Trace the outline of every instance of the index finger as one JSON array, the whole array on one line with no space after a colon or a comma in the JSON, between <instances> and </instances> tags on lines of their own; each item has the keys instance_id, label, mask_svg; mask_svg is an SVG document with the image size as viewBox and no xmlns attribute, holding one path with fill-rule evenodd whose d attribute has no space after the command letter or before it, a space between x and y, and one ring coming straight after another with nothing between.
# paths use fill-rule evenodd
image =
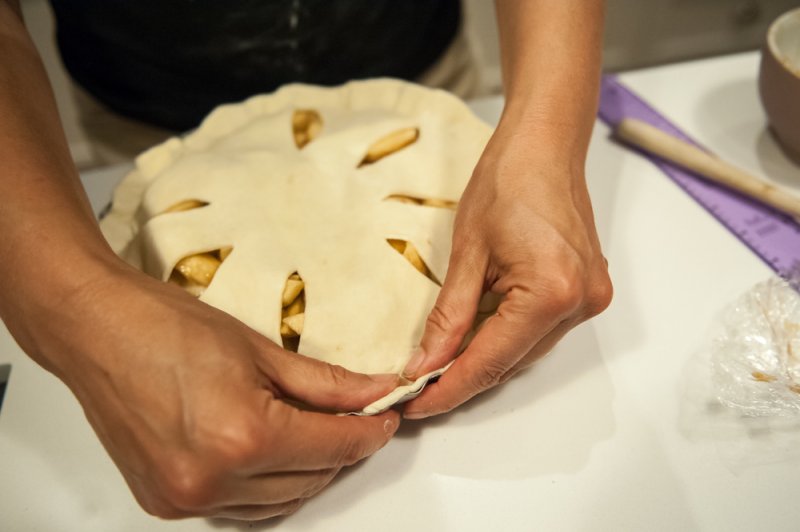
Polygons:
<instances>
[{"instance_id":1,"label":"index finger","mask_svg":"<svg viewBox=\"0 0 800 532\"><path fill-rule=\"evenodd\" d=\"M499 383L502 377L518 363L535 345L561 322L562 317L554 315L543 305L528 306L528 297L515 296L513 289L498 307L497 313L486 320L481 328L464 351L434 385L430 386L418 397L407 404L403 415L408 418L425 417L449 411L481 392Z\"/></svg>"},{"instance_id":2,"label":"index finger","mask_svg":"<svg viewBox=\"0 0 800 532\"><path fill-rule=\"evenodd\" d=\"M399 414L391 410L375 416L344 416L300 410L276 399L265 404L265 416L270 422L267 444L263 446L257 467L260 472L312 471L351 465L373 454L390 440L399 426Z\"/></svg>"}]
</instances>

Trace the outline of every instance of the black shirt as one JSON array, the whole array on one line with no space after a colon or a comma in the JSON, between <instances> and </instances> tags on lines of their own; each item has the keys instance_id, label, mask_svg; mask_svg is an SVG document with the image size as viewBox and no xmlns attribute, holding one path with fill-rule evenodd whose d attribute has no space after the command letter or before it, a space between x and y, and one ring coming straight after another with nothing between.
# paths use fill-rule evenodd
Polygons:
<instances>
[{"instance_id":1,"label":"black shirt","mask_svg":"<svg viewBox=\"0 0 800 532\"><path fill-rule=\"evenodd\" d=\"M51 0L57 23L57 39L65 66L75 80L94 96L119 113L174 130L194 128L211 109L222 102L238 101L254 94L272 91L282 84L295 81L332 85L352 79L385 76L413 79L434 63L454 37L460 22L460 0Z\"/></svg>"}]
</instances>

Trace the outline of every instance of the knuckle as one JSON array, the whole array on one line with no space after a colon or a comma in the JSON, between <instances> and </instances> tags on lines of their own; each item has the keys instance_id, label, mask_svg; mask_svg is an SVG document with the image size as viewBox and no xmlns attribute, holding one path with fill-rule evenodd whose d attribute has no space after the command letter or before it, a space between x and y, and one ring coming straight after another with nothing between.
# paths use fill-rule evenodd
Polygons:
<instances>
[{"instance_id":1,"label":"knuckle","mask_svg":"<svg viewBox=\"0 0 800 532\"><path fill-rule=\"evenodd\" d=\"M470 318L463 313L457 312L450 304L440 300L436 302L427 319L426 328L446 334L464 334L469 330L471 323Z\"/></svg>"},{"instance_id":2,"label":"knuckle","mask_svg":"<svg viewBox=\"0 0 800 532\"><path fill-rule=\"evenodd\" d=\"M338 456L337 465L342 466L349 466L354 464L361 460L366 454L360 441L353 439L348 439L341 442Z\"/></svg>"},{"instance_id":3,"label":"knuckle","mask_svg":"<svg viewBox=\"0 0 800 532\"><path fill-rule=\"evenodd\" d=\"M202 462L193 458L183 457L174 459L166 466L161 468L162 472L160 482L161 491L164 504L157 509L160 517L171 518L181 517L188 514L201 514L213 505L217 496L214 479Z\"/></svg>"},{"instance_id":4,"label":"knuckle","mask_svg":"<svg viewBox=\"0 0 800 532\"><path fill-rule=\"evenodd\" d=\"M142 496L140 493L133 492L142 509L150 515L163 519L172 520L188 517L191 515L185 511L181 510L167 502L164 498L151 495Z\"/></svg>"},{"instance_id":5,"label":"knuckle","mask_svg":"<svg viewBox=\"0 0 800 532\"><path fill-rule=\"evenodd\" d=\"M169 505L170 504L143 504L142 507L145 512L152 516L167 520L177 520L186 517L190 516L185 512Z\"/></svg>"},{"instance_id":6,"label":"knuckle","mask_svg":"<svg viewBox=\"0 0 800 532\"><path fill-rule=\"evenodd\" d=\"M611 303L613 296L613 285L608 275L604 273L592 283L588 290L586 306L589 316L594 316L599 314L605 310Z\"/></svg>"},{"instance_id":7,"label":"knuckle","mask_svg":"<svg viewBox=\"0 0 800 532\"><path fill-rule=\"evenodd\" d=\"M343 387L348 384L350 377L350 372L342 366L338 365L334 365L326 364L325 367L327 372L327 376L330 381L338 387Z\"/></svg>"},{"instance_id":8,"label":"knuckle","mask_svg":"<svg viewBox=\"0 0 800 532\"><path fill-rule=\"evenodd\" d=\"M552 313L558 315L567 315L572 313L581 303L583 299L583 291L578 283L569 281L563 278L559 278L555 283L551 284L547 302L550 306Z\"/></svg>"},{"instance_id":9,"label":"knuckle","mask_svg":"<svg viewBox=\"0 0 800 532\"><path fill-rule=\"evenodd\" d=\"M219 452L228 459L232 466L239 466L247 464L255 457L260 455L268 444L262 422L248 415L238 415L230 418L217 429L218 440L217 444Z\"/></svg>"},{"instance_id":10,"label":"knuckle","mask_svg":"<svg viewBox=\"0 0 800 532\"><path fill-rule=\"evenodd\" d=\"M476 393L486 390L495 386L500 383L506 372L506 368L500 363L491 361L487 361L479 366L477 370L473 375L472 380L472 386Z\"/></svg>"},{"instance_id":11,"label":"knuckle","mask_svg":"<svg viewBox=\"0 0 800 532\"><path fill-rule=\"evenodd\" d=\"M151 515L166 520L173 520L184 519L190 517L199 517L205 514L199 511L189 511L175 507L168 503L163 503L157 507L154 511L146 510Z\"/></svg>"},{"instance_id":12,"label":"knuckle","mask_svg":"<svg viewBox=\"0 0 800 532\"><path fill-rule=\"evenodd\" d=\"M563 273L561 274L552 276L548 281L547 286L546 303L549 307L552 314L559 315L568 315L575 311L583 302L584 296L584 290L583 283L578 276Z\"/></svg>"}]
</instances>

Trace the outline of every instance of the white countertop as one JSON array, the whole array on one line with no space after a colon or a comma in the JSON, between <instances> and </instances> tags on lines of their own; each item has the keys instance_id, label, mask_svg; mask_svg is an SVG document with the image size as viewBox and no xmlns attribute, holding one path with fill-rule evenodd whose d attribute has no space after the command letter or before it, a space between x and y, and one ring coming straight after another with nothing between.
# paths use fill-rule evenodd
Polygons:
<instances>
[{"instance_id":1,"label":"white countertop","mask_svg":"<svg viewBox=\"0 0 800 532\"><path fill-rule=\"evenodd\" d=\"M0 332L0 361L14 364L0 420L0 529L7 531L175 531L272 529L304 531L373 530L392 531L425 530L582 531L593 530L797 530L800 522L797 488L800 472L800 435L800 431L777 433L766 424L753 431L730 413L710 407L704 395L701 357L716 315L736 296L772 274L764 264L648 161L608 141L608 128L597 123L587 170L600 233L615 284L615 299L606 313L573 331L550 356L517 378L448 415L424 422L406 422L394 440L378 454L347 472L293 517L251 526L197 519L172 522L159 521L141 511L84 418L79 405L63 385L26 358L3 328ZM751 53L627 73L621 79L697 140L734 164L800 190L800 170L784 158L766 132L756 88L758 55ZM96 208L101 208L124 168L113 168L83 176ZM487 119L496 120L502 102L495 99L475 103L474 108Z\"/></svg>"}]
</instances>

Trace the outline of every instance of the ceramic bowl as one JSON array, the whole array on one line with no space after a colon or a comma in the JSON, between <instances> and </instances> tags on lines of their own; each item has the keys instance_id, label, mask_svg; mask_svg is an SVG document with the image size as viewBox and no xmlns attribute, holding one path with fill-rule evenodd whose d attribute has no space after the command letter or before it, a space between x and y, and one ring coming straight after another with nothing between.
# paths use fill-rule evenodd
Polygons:
<instances>
[{"instance_id":1,"label":"ceramic bowl","mask_svg":"<svg viewBox=\"0 0 800 532\"><path fill-rule=\"evenodd\" d=\"M771 24L763 49L759 78L759 93L773 133L784 150L791 159L800 164L800 8L796 8L782 15Z\"/></svg>"}]
</instances>

